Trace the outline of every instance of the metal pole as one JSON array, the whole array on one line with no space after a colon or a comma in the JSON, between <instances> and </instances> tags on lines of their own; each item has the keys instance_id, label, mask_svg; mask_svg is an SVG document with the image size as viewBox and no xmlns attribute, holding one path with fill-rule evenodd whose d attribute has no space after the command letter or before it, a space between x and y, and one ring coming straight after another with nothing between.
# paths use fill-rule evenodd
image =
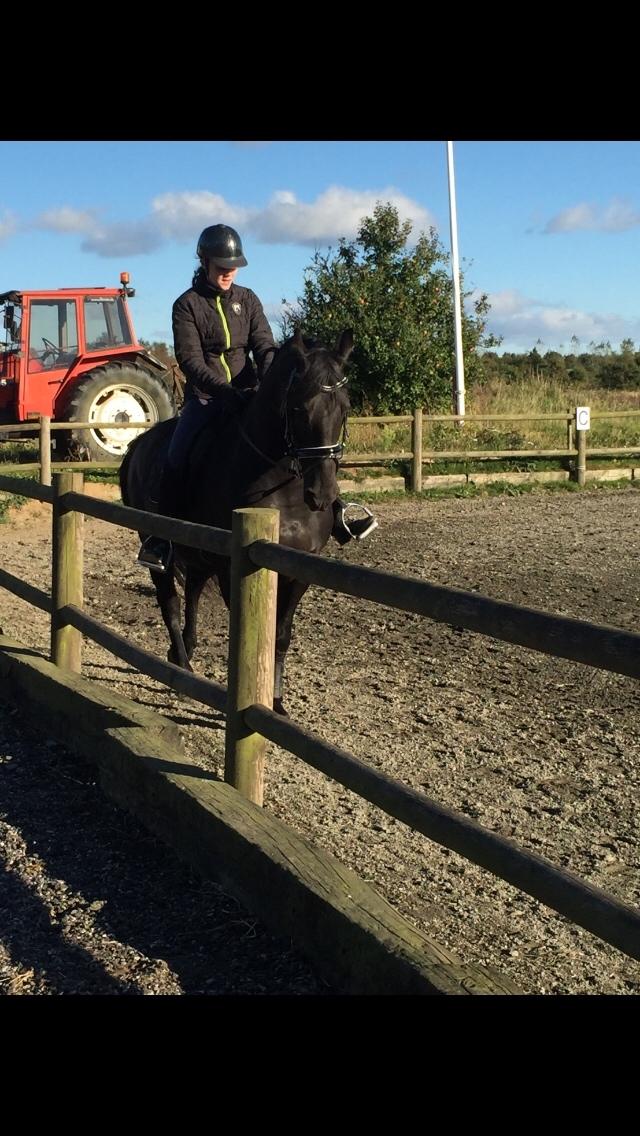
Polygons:
<instances>
[{"instance_id":1,"label":"metal pole","mask_svg":"<svg viewBox=\"0 0 640 1136\"><path fill-rule=\"evenodd\" d=\"M454 299L455 343L456 367L455 405L455 414L460 415L465 415L465 388L462 333L460 279L457 232L457 219L455 193L455 181L453 159L453 143L448 140L447 145L451 243L452 259L452 271Z\"/></svg>"}]
</instances>

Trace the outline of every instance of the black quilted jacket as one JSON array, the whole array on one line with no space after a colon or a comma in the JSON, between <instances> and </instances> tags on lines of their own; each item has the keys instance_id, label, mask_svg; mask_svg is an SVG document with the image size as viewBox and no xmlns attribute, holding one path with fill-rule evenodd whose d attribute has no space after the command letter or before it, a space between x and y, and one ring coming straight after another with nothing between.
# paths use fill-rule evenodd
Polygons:
<instances>
[{"instance_id":1,"label":"black quilted jacket","mask_svg":"<svg viewBox=\"0 0 640 1136\"><path fill-rule=\"evenodd\" d=\"M255 387L270 365L275 349L275 342L260 301L252 290L233 284L226 293L209 284L200 271L194 278L194 285L175 300L172 313L175 356L186 380L185 397L192 397L196 390L211 394L219 386L231 381L240 389ZM249 358L250 351L258 372Z\"/></svg>"}]
</instances>

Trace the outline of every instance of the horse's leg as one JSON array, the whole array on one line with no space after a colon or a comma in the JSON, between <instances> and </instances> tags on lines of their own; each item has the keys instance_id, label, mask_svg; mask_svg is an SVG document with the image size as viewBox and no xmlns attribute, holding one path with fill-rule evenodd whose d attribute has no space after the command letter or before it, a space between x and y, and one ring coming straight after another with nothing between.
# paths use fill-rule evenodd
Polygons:
<instances>
[{"instance_id":1,"label":"horse's leg","mask_svg":"<svg viewBox=\"0 0 640 1136\"><path fill-rule=\"evenodd\" d=\"M282 690L285 658L291 641L293 618L299 602L309 585L305 583L279 577L278 582L276 625L274 690L273 710L284 716L288 716L282 702ZM221 593L226 605L230 608L230 572L228 565L218 571L218 580Z\"/></svg>"},{"instance_id":2,"label":"horse's leg","mask_svg":"<svg viewBox=\"0 0 640 1136\"><path fill-rule=\"evenodd\" d=\"M189 567L186 572L185 585L185 623L182 636L187 657L190 661L197 646L197 620L199 601L205 584L210 575L210 571L205 572Z\"/></svg>"},{"instance_id":3,"label":"horse's leg","mask_svg":"<svg viewBox=\"0 0 640 1136\"><path fill-rule=\"evenodd\" d=\"M301 599L309 585L295 580L290 580L279 577L277 605L274 692L273 710L284 716L288 716L283 704L282 691L284 676L285 659L290 644L294 614Z\"/></svg>"},{"instance_id":4,"label":"horse's leg","mask_svg":"<svg viewBox=\"0 0 640 1136\"><path fill-rule=\"evenodd\" d=\"M230 598L231 587L230 578L230 562L227 560L223 562L216 573L218 581L220 592L226 607L230 610L231 603Z\"/></svg>"},{"instance_id":5,"label":"horse's leg","mask_svg":"<svg viewBox=\"0 0 640 1136\"><path fill-rule=\"evenodd\" d=\"M169 661L188 670L191 668L180 628L180 600L175 585L174 571L170 570L162 575L155 573L150 573L156 592L157 601L170 637L170 646L167 656Z\"/></svg>"}]
</instances>

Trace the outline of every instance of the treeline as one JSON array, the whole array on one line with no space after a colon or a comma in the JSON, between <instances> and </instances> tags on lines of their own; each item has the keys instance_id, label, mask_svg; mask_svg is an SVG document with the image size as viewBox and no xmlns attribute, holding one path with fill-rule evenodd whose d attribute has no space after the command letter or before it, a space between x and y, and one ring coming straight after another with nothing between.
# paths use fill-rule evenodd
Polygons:
<instances>
[{"instance_id":1,"label":"treeline","mask_svg":"<svg viewBox=\"0 0 640 1136\"><path fill-rule=\"evenodd\" d=\"M591 343L587 352L562 353L557 351L542 352L536 347L524 354L486 352L481 355L482 381L489 382L494 379L515 383L544 379L568 386L580 386L613 390L640 388L640 351L636 350L632 340L628 339L621 343L619 350L614 350L609 342L597 344ZM571 344L576 345L574 336Z\"/></svg>"},{"instance_id":2,"label":"treeline","mask_svg":"<svg viewBox=\"0 0 640 1136\"><path fill-rule=\"evenodd\" d=\"M150 342L140 338L140 344L144 347L162 363L170 369L178 365L172 348L166 343L159 341Z\"/></svg>"}]
</instances>

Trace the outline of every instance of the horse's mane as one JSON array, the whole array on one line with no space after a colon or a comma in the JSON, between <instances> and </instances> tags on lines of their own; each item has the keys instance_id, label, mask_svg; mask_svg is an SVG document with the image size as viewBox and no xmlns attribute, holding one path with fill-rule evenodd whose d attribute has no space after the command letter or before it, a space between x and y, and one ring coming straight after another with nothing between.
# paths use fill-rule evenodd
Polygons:
<instances>
[{"instance_id":1,"label":"horse's mane","mask_svg":"<svg viewBox=\"0 0 640 1136\"><path fill-rule=\"evenodd\" d=\"M291 376L295 372L296 392L304 399L311 397L322 389L330 398L336 398L347 405L348 397L344 387L338 388L337 385L343 377L343 371L335 351L328 348L318 340L311 337L303 337L304 353L291 337L279 347L268 371L261 383L259 390L264 398L270 397L284 409L283 403ZM324 391L326 385L336 383L335 391Z\"/></svg>"}]
</instances>

